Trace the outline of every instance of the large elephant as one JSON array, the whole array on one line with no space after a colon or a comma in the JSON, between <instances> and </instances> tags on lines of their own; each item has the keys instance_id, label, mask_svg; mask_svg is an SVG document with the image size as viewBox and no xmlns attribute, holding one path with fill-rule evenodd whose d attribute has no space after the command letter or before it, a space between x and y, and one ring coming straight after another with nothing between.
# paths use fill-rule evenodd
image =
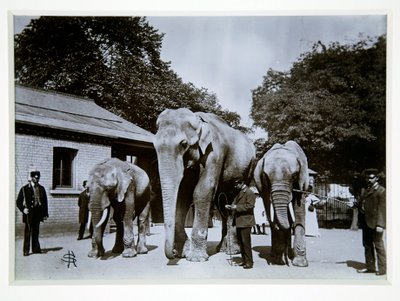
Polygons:
<instances>
[{"instance_id":1,"label":"large elephant","mask_svg":"<svg viewBox=\"0 0 400 301\"><path fill-rule=\"evenodd\" d=\"M88 254L89 257L100 257L104 255L103 238L104 230L109 217L111 206L113 209L113 219L116 224L116 237L114 246L112 250L113 253L122 253L122 257L134 257L137 253L142 254L147 253L145 229L145 222L150 210L150 186L149 178L145 171L137 166L116 158L112 158L95 165L89 174L88 182L90 194L89 208L94 226L94 232L92 240L92 249ZM138 215L138 237L137 250L135 246L133 228L133 220Z\"/></svg>"},{"instance_id":2,"label":"large elephant","mask_svg":"<svg viewBox=\"0 0 400 301\"><path fill-rule=\"evenodd\" d=\"M189 261L199 262L208 260L208 255L206 251L207 244L208 224L210 206L217 194L223 189L233 189L234 179L242 179L246 181L251 180L255 156L255 149L252 143L243 133L230 127L225 121L213 114L200 112L195 113L184 108L173 110L169 108L160 114L157 120L158 131L155 136L154 143L157 153L163 202L165 234L165 256L170 259L184 257ZM184 221L187 210L193 201L195 211L191 239L187 237L184 227Z\"/></svg>"},{"instance_id":3,"label":"large elephant","mask_svg":"<svg viewBox=\"0 0 400 301\"><path fill-rule=\"evenodd\" d=\"M308 265L306 255L305 232L305 205L304 194L300 191L307 191L309 182L308 175L308 164L306 155L300 146L295 141L289 141L284 144L276 144L269 150L264 155L258 162L254 171L254 178L258 189L263 200L269 222L271 226L271 250L273 263L280 264L288 263L288 256L292 261L292 265L304 267ZM294 232L294 249L291 242L292 227Z\"/></svg>"}]
</instances>

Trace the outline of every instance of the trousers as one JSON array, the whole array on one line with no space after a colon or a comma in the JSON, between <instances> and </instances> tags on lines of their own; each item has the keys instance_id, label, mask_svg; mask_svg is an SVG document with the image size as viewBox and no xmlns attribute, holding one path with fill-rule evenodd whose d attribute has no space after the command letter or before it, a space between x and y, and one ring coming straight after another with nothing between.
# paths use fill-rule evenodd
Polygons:
<instances>
[{"instance_id":1,"label":"trousers","mask_svg":"<svg viewBox=\"0 0 400 301\"><path fill-rule=\"evenodd\" d=\"M252 227L246 227L244 228L237 228L237 237L239 242L242 259L245 264L253 265L253 259L251 245L251 231Z\"/></svg>"},{"instance_id":2,"label":"trousers","mask_svg":"<svg viewBox=\"0 0 400 301\"><path fill-rule=\"evenodd\" d=\"M381 272L386 273L386 254L384 242L383 238L384 232L379 233L374 229L372 229L365 225L362 230L363 244L365 250L365 254L366 268L375 272L376 268L376 258L378 265L378 271Z\"/></svg>"},{"instance_id":3,"label":"trousers","mask_svg":"<svg viewBox=\"0 0 400 301\"><path fill-rule=\"evenodd\" d=\"M23 248L23 252L25 253L29 253L30 247L30 243L32 240L32 252L40 252L41 250L40 244L39 241L39 231L40 221L36 220L33 220L33 221L25 223L24 237Z\"/></svg>"}]
</instances>

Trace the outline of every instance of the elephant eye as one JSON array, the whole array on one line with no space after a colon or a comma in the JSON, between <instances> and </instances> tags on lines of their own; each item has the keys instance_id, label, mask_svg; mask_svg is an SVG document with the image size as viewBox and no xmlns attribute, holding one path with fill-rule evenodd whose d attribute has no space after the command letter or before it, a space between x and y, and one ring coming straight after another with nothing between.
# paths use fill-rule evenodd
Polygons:
<instances>
[{"instance_id":1,"label":"elephant eye","mask_svg":"<svg viewBox=\"0 0 400 301\"><path fill-rule=\"evenodd\" d=\"M182 140L180 143L180 144L185 150L188 146L188 141L186 140Z\"/></svg>"}]
</instances>

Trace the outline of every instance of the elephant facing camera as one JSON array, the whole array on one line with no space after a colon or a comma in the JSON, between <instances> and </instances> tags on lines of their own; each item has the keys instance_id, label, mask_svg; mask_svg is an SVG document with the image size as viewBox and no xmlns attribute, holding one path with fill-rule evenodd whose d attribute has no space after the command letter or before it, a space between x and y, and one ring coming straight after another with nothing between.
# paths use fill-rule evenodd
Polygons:
<instances>
[{"instance_id":1,"label":"elephant facing camera","mask_svg":"<svg viewBox=\"0 0 400 301\"><path fill-rule=\"evenodd\" d=\"M122 256L128 258L136 256L138 254L145 254L149 251L146 246L146 220L149 214L150 208L150 183L149 178L145 171L135 165L115 158L112 158L95 165L89 174L88 183L90 194L89 208L91 215L91 219L94 226L92 240L92 248L88 254L88 257L96 258L104 256L105 250L103 244L103 238L104 232L110 213L110 209L113 208L113 219L116 225L116 235L114 247L112 249L112 253L122 253ZM134 240L133 225L133 220L137 217L138 224L138 236L137 247Z\"/></svg>"}]
</instances>

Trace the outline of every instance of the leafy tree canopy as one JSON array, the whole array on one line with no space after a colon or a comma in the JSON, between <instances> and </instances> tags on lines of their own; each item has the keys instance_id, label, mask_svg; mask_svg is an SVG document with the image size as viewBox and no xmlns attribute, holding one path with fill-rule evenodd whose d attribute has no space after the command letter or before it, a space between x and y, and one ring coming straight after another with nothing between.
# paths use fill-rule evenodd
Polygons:
<instances>
[{"instance_id":1,"label":"leafy tree canopy","mask_svg":"<svg viewBox=\"0 0 400 301\"><path fill-rule=\"evenodd\" d=\"M19 34L15 35L15 78L17 83L31 87L57 91L92 98L99 105L148 130L155 132L155 122L159 114L166 108L186 107L194 111L212 112L223 118L232 126L245 131L250 129L240 127L240 116L236 113L225 110L219 105L216 95L203 88L197 88L191 83L184 83L170 67L169 62L162 61L160 57L163 35L149 25L144 17L46 17L35 19Z\"/></svg>"},{"instance_id":2,"label":"leafy tree canopy","mask_svg":"<svg viewBox=\"0 0 400 301\"><path fill-rule=\"evenodd\" d=\"M252 104L251 115L256 125L267 131L270 139L262 146L263 152L275 143L283 143L289 140L294 140L300 144L307 154L310 167L323 175L331 177L340 182L349 181L350 175L365 168L374 167L385 170L386 81L386 35L380 37L363 39L351 45L342 45L336 42L325 45L320 42L315 43L310 51L302 55L287 73L270 69L264 77L262 85L252 91Z\"/></svg>"}]
</instances>

